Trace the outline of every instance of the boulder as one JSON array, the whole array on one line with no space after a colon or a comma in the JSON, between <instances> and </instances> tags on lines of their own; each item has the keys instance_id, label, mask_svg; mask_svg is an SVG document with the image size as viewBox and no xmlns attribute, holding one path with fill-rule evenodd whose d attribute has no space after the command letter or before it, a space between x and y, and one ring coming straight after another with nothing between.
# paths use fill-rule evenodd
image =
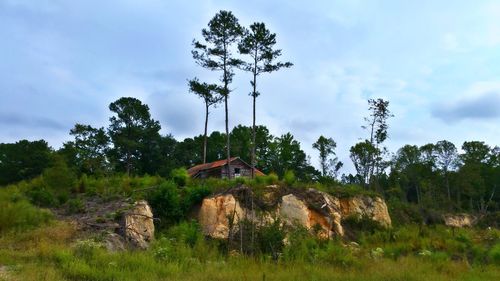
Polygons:
<instances>
[{"instance_id":1,"label":"boulder","mask_svg":"<svg viewBox=\"0 0 500 281\"><path fill-rule=\"evenodd\" d=\"M472 217L474 216L467 214L463 213L461 214L449 214L443 215L444 222L446 226L454 227L456 228L471 227L475 222L475 217Z\"/></svg>"},{"instance_id":2,"label":"boulder","mask_svg":"<svg viewBox=\"0 0 500 281\"><path fill-rule=\"evenodd\" d=\"M342 217L347 218L345 217L355 216L360 217L365 216L377 222L382 226L386 227L390 227L392 222L389 214L387 206L384 200L380 197L376 197L362 196L358 195L353 197L345 198L340 199L341 213Z\"/></svg>"},{"instance_id":3,"label":"boulder","mask_svg":"<svg viewBox=\"0 0 500 281\"><path fill-rule=\"evenodd\" d=\"M119 235L116 233L108 233L105 238L104 241L104 247L110 252L118 252L126 250L126 246L123 240L123 237Z\"/></svg>"},{"instance_id":4,"label":"boulder","mask_svg":"<svg viewBox=\"0 0 500 281\"><path fill-rule=\"evenodd\" d=\"M149 247L149 243L154 239L154 230L153 215L150 207L146 201L142 200L134 203L133 207L124 214L123 224L123 230L125 239L132 245L138 248L142 249L146 249Z\"/></svg>"},{"instance_id":5,"label":"boulder","mask_svg":"<svg viewBox=\"0 0 500 281\"><path fill-rule=\"evenodd\" d=\"M223 239L228 237L231 226L230 225L236 226L240 219L244 218L245 212L238 202L232 194L221 194L214 196L203 199L198 218L204 234L213 238L219 238Z\"/></svg>"},{"instance_id":6,"label":"boulder","mask_svg":"<svg viewBox=\"0 0 500 281\"><path fill-rule=\"evenodd\" d=\"M291 226L296 225L302 226L311 231L315 231L318 236L322 238L328 238L332 237L334 233L334 229L338 231L338 226L333 224L335 224L334 217L323 214L307 206L305 202L292 194L282 196L282 201L277 210L278 216L284 223ZM340 232L342 233L341 227L340 225Z\"/></svg>"}]
</instances>

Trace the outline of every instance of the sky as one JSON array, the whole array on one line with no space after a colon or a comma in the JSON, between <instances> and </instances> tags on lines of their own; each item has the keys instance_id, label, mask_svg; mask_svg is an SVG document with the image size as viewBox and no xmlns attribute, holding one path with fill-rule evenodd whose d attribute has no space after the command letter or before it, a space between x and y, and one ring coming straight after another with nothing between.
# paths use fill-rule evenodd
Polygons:
<instances>
[{"instance_id":1,"label":"sky","mask_svg":"<svg viewBox=\"0 0 500 281\"><path fill-rule=\"evenodd\" d=\"M258 82L257 123L266 125L275 136L291 131L310 157L312 164L318 166L317 155L311 146L320 135L331 137L337 142L337 153L347 170L352 170L348 148L369 136L362 128L363 118L369 114L367 100L371 98L387 99L394 116L389 122L389 138L385 144L393 152L405 144L423 145L445 139L460 147L464 141L479 140L493 146L500 144L500 1L358 1L295 1L291 0L273 1L259 0L245 1L87 0L0 0L0 142L14 142L21 139L46 139L54 149L70 139L69 130L77 123L108 127L111 112L107 109L110 103L123 96L135 97L149 105L153 118L160 121L163 134L172 134L179 140L203 133L204 103L188 91L187 80L196 77L208 82L216 82L219 76L196 65L191 55L193 39L201 39L201 30L219 10L231 10L244 27L256 22L264 22L271 31L277 34L277 47L283 50L282 60L294 63L292 68L260 76ZM240 124L251 125L250 73L236 72L229 101L230 127ZM209 130L224 131L224 110L221 106L210 113Z\"/></svg>"}]
</instances>

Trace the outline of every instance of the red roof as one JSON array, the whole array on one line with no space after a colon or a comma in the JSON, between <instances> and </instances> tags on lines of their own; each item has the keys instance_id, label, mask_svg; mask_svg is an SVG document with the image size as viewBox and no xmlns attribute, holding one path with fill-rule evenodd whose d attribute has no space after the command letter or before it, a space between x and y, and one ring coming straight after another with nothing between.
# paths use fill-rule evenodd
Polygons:
<instances>
[{"instance_id":1,"label":"red roof","mask_svg":"<svg viewBox=\"0 0 500 281\"><path fill-rule=\"evenodd\" d=\"M225 166L227 162L227 158L222 160L218 160L214 162L209 163L201 164L194 166L189 169L188 170L188 174L192 177L201 171L206 170L212 169L220 167ZM266 175L259 170L255 168L255 175L259 176L263 176ZM231 157L229 162L232 162L240 158L238 157ZM240 159L241 161L250 167L247 163Z\"/></svg>"}]
</instances>

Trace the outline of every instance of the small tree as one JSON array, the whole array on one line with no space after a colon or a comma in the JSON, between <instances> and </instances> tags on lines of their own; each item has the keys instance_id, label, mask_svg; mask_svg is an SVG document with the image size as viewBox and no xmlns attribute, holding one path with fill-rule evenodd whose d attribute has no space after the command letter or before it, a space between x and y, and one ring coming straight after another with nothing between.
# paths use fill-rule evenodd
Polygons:
<instances>
[{"instance_id":1,"label":"small tree","mask_svg":"<svg viewBox=\"0 0 500 281\"><path fill-rule=\"evenodd\" d=\"M237 18L230 11L220 11L208 22L208 29L202 29L202 35L205 42L193 41L194 48L192 55L198 65L213 71L222 71L221 81L223 85L221 93L224 97L225 113L226 144L228 177L230 178L230 140L228 118L228 99L230 92L229 85L232 81L234 74L233 69L241 65L242 61L233 57L231 50L234 45L238 42L243 34L243 29L239 23Z\"/></svg>"},{"instance_id":2,"label":"small tree","mask_svg":"<svg viewBox=\"0 0 500 281\"><path fill-rule=\"evenodd\" d=\"M448 200L451 201L451 194L449 180L449 171L457 166L458 162L458 157L457 150L454 144L448 141L444 140L436 143L434 147L435 157L437 166L442 172L444 176L447 193Z\"/></svg>"},{"instance_id":3,"label":"small tree","mask_svg":"<svg viewBox=\"0 0 500 281\"><path fill-rule=\"evenodd\" d=\"M370 165L372 166L369 170L369 182L374 173L380 173L384 168L382 160L382 153L385 153L387 151L385 147L380 147L384 141L388 138L388 127L387 120L391 117L395 117L389 110L389 102L380 98L378 99L370 99L368 100L370 115L367 117L365 117L366 125L361 127L370 131L370 136L369 143L380 153L376 154L371 154Z\"/></svg>"},{"instance_id":4,"label":"small tree","mask_svg":"<svg viewBox=\"0 0 500 281\"><path fill-rule=\"evenodd\" d=\"M311 146L319 151L319 157L322 174L323 177L330 176L336 177L340 168L344 165L341 163L336 156L335 149L337 145L335 141L331 138L327 138L321 135L316 142Z\"/></svg>"},{"instance_id":5,"label":"small tree","mask_svg":"<svg viewBox=\"0 0 500 281\"><path fill-rule=\"evenodd\" d=\"M94 128L90 125L76 124L70 131L70 135L74 136L74 141L66 143L65 146L73 146L76 153L76 164L80 172L92 174L101 174L105 172L108 164L106 154L109 148L109 138L104 128Z\"/></svg>"},{"instance_id":6,"label":"small tree","mask_svg":"<svg viewBox=\"0 0 500 281\"><path fill-rule=\"evenodd\" d=\"M243 64L242 69L252 73L253 78L250 82L253 89L250 94L253 99L253 115L252 138L252 150L251 154L252 176L254 176L254 170L256 163L255 149L256 145L256 99L260 94L257 90L257 76L263 73L269 73L284 68L290 68L293 64L289 62L275 62L281 55L281 49L272 49L276 43L276 34L270 32L266 27L264 23L255 23L250 26L250 30L246 30L243 39L239 44L238 47L241 54L249 55L251 57L250 61Z\"/></svg>"},{"instance_id":7,"label":"small tree","mask_svg":"<svg viewBox=\"0 0 500 281\"><path fill-rule=\"evenodd\" d=\"M370 175L374 172L372 171L373 167L373 160L380 156L380 151L375 147L367 140L363 142L358 143L350 148L350 157L354 165L358 175L358 178L362 179L362 184L368 187L370 180Z\"/></svg>"},{"instance_id":8,"label":"small tree","mask_svg":"<svg viewBox=\"0 0 500 281\"><path fill-rule=\"evenodd\" d=\"M205 121L204 132L203 155L203 163L206 163L207 149L207 132L209 112L209 106L215 106L222 101L223 96L220 96L221 88L214 84L200 83L198 79L194 78L194 79L189 81L189 85L190 91L194 93L204 100L205 106Z\"/></svg>"}]
</instances>

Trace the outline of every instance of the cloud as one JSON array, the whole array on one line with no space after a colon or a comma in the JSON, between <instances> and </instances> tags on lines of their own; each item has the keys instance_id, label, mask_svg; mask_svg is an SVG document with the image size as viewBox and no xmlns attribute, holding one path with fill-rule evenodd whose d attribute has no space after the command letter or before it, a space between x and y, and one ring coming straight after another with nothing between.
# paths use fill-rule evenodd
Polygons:
<instances>
[{"instance_id":1,"label":"cloud","mask_svg":"<svg viewBox=\"0 0 500 281\"><path fill-rule=\"evenodd\" d=\"M23 116L16 114L10 114L0 113L0 127L12 128L14 127L26 129L44 129L60 131L61 130L66 130L66 126L63 124L55 120L49 118L36 116L29 116L23 115Z\"/></svg>"},{"instance_id":2,"label":"cloud","mask_svg":"<svg viewBox=\"0 0 500 281\"><path fill-rule=\"evenodd\" d=\"M494 119L500 117L500 88L496 89L492 89L491 87L486 87L476 86L474 90L471 90L469 94L452 102L435 105L431 112L433 117L440 119L448 123L455 123L466 119L479 120L483 120Z\"/></svg>"}]
</instances>

